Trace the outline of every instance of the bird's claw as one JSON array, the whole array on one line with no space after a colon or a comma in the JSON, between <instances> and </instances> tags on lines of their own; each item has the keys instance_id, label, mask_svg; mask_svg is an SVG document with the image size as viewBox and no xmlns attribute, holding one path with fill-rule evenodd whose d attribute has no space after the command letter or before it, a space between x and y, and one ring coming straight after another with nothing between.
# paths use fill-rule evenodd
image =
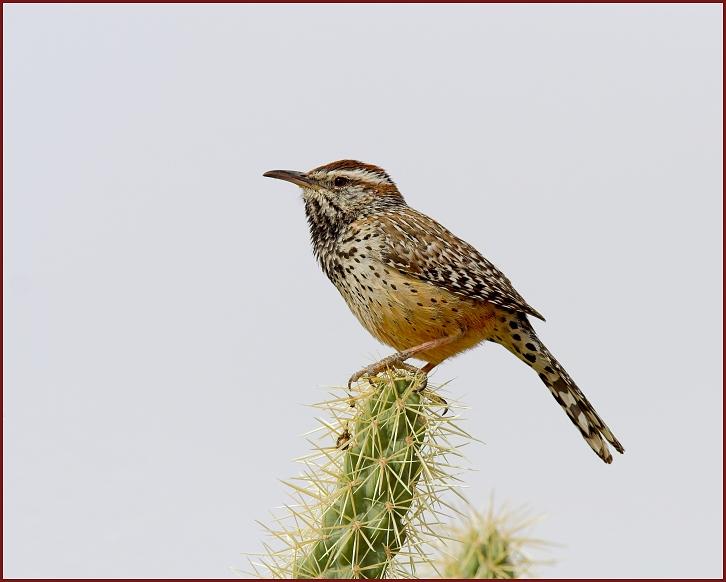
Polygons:
<instances>
[{"instance_id":1,"label":"bird's claw","mask_svg":"<svg viewBox=\"0 0 726 582\"><path fill-rule=\"evenodd\" d=\"M417 369L416 374L422 376L421 385L414 390L418 393L422 392L427 389L428 383L428 375L424 373Z\"/></svg>"},{"instance_id":2,"label":"bird's claw","mask_svg":"<svg viewBox=\"0 0 726 582\"><path fill-rule=\"evenodd\" d=\"M348 381L347 385L349 390L353 387L351 386L356 382L362 377L367 374L367 370L363 369L353 374Z\"/></svg>"},{"instance_id":3,"label":"bird's claw","mask_svg":"<svg viewBox=\"0 0 726 582\"><path fill-rule=\"evenodd\" d=\"M426 396L432 401L440 405L444 406L444 410L442 416L446 415L448 411L448 405L447 401L443 398L435 394L431 393L427 393Z\"/></svg>"}]
</instances>

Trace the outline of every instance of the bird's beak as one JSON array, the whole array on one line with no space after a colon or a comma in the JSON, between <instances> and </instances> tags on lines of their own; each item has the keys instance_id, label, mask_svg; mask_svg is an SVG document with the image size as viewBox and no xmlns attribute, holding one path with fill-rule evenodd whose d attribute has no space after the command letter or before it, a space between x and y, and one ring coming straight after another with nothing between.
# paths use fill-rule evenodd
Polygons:
<instances>
[{"instance_id":1,"label":"bird's beak","mask_svg":"<svg viewBox=\"0 0 726 582\"><path fill-rule=\"evenodd\" d=\"M263 174L263 176L287 181L298 185L302 187L307 187L312 186L316 183L312 179L308 177L306 173L297 171L287 170L271 170Z\"/></svg>"}]
</instances>

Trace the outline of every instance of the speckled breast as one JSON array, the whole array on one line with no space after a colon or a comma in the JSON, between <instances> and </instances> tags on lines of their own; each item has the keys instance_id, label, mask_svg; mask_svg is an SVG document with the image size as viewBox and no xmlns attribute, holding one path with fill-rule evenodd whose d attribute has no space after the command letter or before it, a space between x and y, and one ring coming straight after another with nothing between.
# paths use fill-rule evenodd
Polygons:
<instances>
[{"instance_id":1,"label":"speckled breast","mask_svg":"<svg viewBox=\"0 0 726 582\"><path fill-rule=\"evenodd\" d=\"M359 243L356 239L339 247L333 270L335 274L331 278L350 308L364 327L376 338L399 351L416 346L428 341L451 335L461 334L461 338L451 344L432 353L422 353L422 360L437 362L475 345L491 335L494 310L491 305L460 298L445 290L410 277L382 263L377 257L376 240L372 237L365 239L359 237Z\"/></svg>"}]
</instances>

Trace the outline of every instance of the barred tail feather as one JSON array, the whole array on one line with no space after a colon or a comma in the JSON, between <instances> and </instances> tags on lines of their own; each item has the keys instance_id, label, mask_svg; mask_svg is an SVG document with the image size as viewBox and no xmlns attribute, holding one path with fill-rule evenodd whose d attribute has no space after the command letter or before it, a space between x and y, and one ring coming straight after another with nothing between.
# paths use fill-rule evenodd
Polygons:
<instances>
[{"instance_id":1,"label":"barred tail feather","mask_svg":"<svg viewBox=\"0 0 726 582\"><path fill-rule=\"evenodd\" d=\"M612 456L606 443L610 443L619 453L623 453L624 449L584 395L564 369L539 339L531 325L524 314L511 313L506 316L500 317L496 340L535 370L570 419L596 454L606 463L612 463Z\"/></svg>"}]
</instances>

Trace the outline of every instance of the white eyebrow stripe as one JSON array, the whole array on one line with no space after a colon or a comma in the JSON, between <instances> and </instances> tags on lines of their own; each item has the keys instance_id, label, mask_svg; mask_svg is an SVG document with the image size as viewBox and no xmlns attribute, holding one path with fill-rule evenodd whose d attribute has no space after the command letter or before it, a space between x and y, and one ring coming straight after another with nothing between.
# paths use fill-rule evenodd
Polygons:
<instances>
[{"instance_id":1,"label":"white eyebrow stripe","mask_svg":"<svg viewBox=\"0 0 726 582\"><path fill-rule=\"evenodd\" d=\"M391 182L389 177L370 170L360 169L354 169L350 170L336 170L329 173L329 175L337 177L338 176L346 177L355 180L360 180L371 183L380 184L390 184Z\"/></svg>"}]
</instances>

